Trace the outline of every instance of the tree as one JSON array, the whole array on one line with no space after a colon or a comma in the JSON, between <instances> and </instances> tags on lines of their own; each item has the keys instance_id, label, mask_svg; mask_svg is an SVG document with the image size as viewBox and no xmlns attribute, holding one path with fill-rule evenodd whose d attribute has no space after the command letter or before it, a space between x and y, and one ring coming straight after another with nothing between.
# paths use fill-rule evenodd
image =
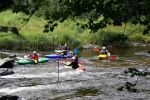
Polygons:
<instances>
[{"instance_id":1,"label":"tree","mask_svg":"<svg viewBox=\"0 0 150 100\"><path fill-rule=\"evenodd\" d=\"M150 72L147 70L150 66L150 65L143 70L144 71L139 71L138 69L134 68L128 68L128 70L124 71L125 75L128 75L132 78L136 76L137 76L137 79L135 83L127 82L124 84L125 85L120 87L116 90L120 91L123 91L125 89L131 92L137 92L137 89L135 87L137 84L139 80L140 75L141 76L145 76L145 77L150 75Z\"/></svg>"},{"instance_id":2,"label":"tree","mask_svg":"<svg viewBox=\"0 0 150 100\"><path fill-rule=\"evenodd\" d=\"M88 28L92 31L95 32L101 28L103 28L107 26L107 24L120 25L122 25L122 23L132 22L134 24L141 23L139 24L146 25L146 27L143 33L144 34L148 33L150 29L150 2L149 0L14 0L14 5L12 6L13 12L23 12L27 14L35 14L35 15L44 17L48 22L45 26L45 32L52 31L54 30L55 26L59 25L57 21L62 22L70 18L71 18L74 22L76 17L77 18L86 19L85 23L82 23L76 22L78 26L79 25L83 28Z\"/></svg>"},{"instance_id":3,"label":"tree","mask_svg":"<svg viewBox=\"0 0 150 100\"><path fill-rule=\"evenodd\" d=\"M1 0L0 3L0 11L6 10L6 9L11 7L11 4L13 4L12 0Z\"/></svg>"}]
</instances>

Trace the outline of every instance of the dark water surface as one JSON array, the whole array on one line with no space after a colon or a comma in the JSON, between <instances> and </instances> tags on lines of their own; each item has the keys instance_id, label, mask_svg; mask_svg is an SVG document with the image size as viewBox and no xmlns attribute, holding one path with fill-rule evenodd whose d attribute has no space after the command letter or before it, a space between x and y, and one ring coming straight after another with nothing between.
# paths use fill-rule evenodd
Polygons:
<instances>
[{"instance_id":1,"label":"dark water surface","mask_svg":"<svg viewBox=\"0 0 150 100\"><path fill-rule=\"evenodd\" d=\"M7 94L19 96L21 100L149 100L150 96L150 76L144 77L140 77L139 81L136 87L139 91L136 93L129 92L125 90L121 92L117 91L118 87L123 85L126 81L135 82L137 77L132 78L125 76L124 71L131 67L135 67L141 70L145 69L150 63L150 54L147 52L150 48L125 48L119 49L113 48L109 50L111 54L116 56L118 60L100 60L102 61L97 60L99 53L97 53L92 50L87 50L79 51L79 60L87 63L83 65L86 67L86 71L79 71L71 69L64 68L59 64L60 69L58 75L58 60L52 59L45 63L36 65L18 65L17 63L14 69L15 74L4 76L0 76L0 97ZM18 55L18 56L22 56L29 53L27 52L9 51L10 53L14 53ZM38 52L43 56L46 54L54 53L52 52ZM1 72L6 69L0 69L0 73ZM150 71L150 67L148 70Z\"/></svg>"}]
</instances>

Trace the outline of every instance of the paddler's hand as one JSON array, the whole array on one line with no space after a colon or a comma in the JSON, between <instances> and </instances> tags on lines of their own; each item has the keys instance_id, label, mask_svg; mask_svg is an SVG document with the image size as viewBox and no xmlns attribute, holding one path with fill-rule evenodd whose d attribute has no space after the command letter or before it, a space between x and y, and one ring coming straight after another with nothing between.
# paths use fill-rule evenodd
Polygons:
<instances>
[{"instance_id":1,"label":"paddler's hand","mask_svg":"<svg viewBox=\"0 0 150 100\"><path fill-rule=\"evenodd\" d=\"M37 60L34 60L35 63L37 63Z\"/></svg>"}]
</instances>

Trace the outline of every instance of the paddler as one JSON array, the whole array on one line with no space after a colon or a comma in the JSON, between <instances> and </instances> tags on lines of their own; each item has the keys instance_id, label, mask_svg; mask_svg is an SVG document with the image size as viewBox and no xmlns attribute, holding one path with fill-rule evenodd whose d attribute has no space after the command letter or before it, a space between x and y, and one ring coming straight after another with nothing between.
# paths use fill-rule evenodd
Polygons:
<instances>
[{"instance_id":1,"label":"paddler","mask_svg":"<svg viewBox=\"0 0 150 100\"><path fill-rule=\"evenodd\" d=\"M78 59L77 54L73 54L72 58L71 59L71 63L66 66L72 66L73 69L77 69L79 67L78 63Z\"/></svg>"},{"instance_id":2,"label":"paddler","mask_svg":"<svg viewBox=\"0 0 150 100\"><path fill-rule=\"evenodd\" d=\"M36 51L33 51L33 55L30 55L29 58L34 60L34 64L35 62L37 65L39 57Z\"/></svg>"},{"instance_id":3,"label":"paddler","mask_svg":"<svg viewBox=\"0 0 150 100\"><path fill-rule=\"evenodd\" d=\"M101 49L100 54L106 55L110 56L110 54L106 48L107 47L102 47L102 51Z\"/></svg>"},{"instance_id":4,"label":"paddler","mask_svg":"<svg viewBox=\"0 0 150 100\"><path fill-rule=\"evenodd\" d=\"M67 55L67 52L68 48L66 43L63 47L62 45L63 55Z\"/></svg>"}]
</instances>

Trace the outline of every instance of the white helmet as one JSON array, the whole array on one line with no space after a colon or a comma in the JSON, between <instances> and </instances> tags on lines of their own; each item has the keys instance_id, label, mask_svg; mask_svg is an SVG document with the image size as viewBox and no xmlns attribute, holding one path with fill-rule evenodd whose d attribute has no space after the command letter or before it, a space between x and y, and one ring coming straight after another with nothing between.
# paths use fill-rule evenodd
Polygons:
<instances>
[{"instance_id":1,"label":"white helmet","mask_svg":"<svg viewBox=\"0 0 150 100\"><path fill-rule=\"evenodd\" d=\"M64 45L67 46L67 44Z\"/></svg>"},{"instance_id":2,"label":"white helmet","mask_svg":"<svg viewBox=\"0 0 150 100\"><path fill-rule=\"evenodd\" d=\"M72 59L75 60L76 59L73 55Z\"/></svg>"},{"instance_id":3,"label":"white helmet","mask_svg":"<svg viewBox=\"0 0 150 100\"><path fill-rule=\"evenodd\" d=\"M33 51L33 53L36 53L36 51Z\"/></svg>"},{"instance_id":4,"label":"white helmet","mask_svg":"<svg viewBox=\"0 0 150 100\"><path fill-rule=\"evenodd\" d=\"M106 47L102 47L102 49L106 49Z\"/></svg>"},{"instance_id":5,"label":"white helmet","mask_svg":"<svg viewBox=\"0 0 150 100\"><path fill-rule=\"evenodd\" d=\"M26 55L24 55L24 58L28 58L28 56Z\"/></svg>"}]
</instances>

